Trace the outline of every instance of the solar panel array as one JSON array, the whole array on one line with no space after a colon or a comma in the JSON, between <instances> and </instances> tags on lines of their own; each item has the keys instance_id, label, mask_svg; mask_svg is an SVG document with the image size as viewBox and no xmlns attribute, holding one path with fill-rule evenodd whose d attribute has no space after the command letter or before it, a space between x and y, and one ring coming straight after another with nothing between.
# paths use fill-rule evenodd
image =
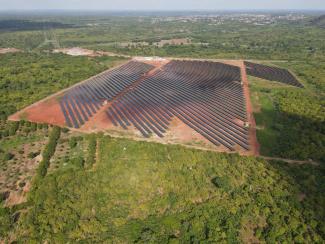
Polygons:
<instances>
[{"instance_id":1,"label":"solar panel array","mask_svg":"<svg viewBox=\"0 0 325 244\"><path fill-rule=\"evenodd\" d=\"M258 64L245 61L246 68L247 74L253 76L264 79L268 80L275 81L294 86L302 88L304 87L288 70L276 67L274 67Z\"/></svg>"},{"instance_id":2,"label":"solar panel array","mask_svg":"<svg viewBox=\"0 0 325 244\"><path fill-rule=\"evenodd\" d=\"M81 126L103 106L103 101L110 101L126 88L128 87L138 80L146 73L155 67L141 62L131 61L123 65L118 68L104 72L99 75L92 78L83 83L73 87L64 93L60 100L60 106L66 122L67 126L77 128Z\"/></svg>"},{"instance_id":3,"label":"solar panel array","mask_svg":"<svg viewBox=\"0 0 325 244\"><path fill-rule=\"evenodd\" d=\"M247 122L245 100L241 83L240 68L233 66L220 63L195 61L171 61L160 70L150 77L143 80L136 88L126 93L114 100L111 107L106 111L108 118L112 121L114 125L126 129L130 126L133 126L139 130L144 137L150 137L154 132L158 137L163 137L173 117L175 116L198 133L217 146L221 145L233 151L237 145L249 151L249 139L248 130L243 123L238 123L238 120Z\"/></svg>"}]
</instances>

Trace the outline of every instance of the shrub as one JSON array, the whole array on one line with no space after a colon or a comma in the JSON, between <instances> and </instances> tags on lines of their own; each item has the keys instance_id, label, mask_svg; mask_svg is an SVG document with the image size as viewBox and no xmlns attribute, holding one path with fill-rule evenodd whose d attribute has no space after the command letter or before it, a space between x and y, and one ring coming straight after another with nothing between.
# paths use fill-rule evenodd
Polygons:
<instances>
[{"instance_id":1,"label":"shrub","mask_svg":"<svg viewBox=\"0 0 325 244\"><path fill-rule=\"evenodd\" d=\"M76 137L72 137L69 142L69 145L71 149L76 147L77 145L77 138Z\"/></svg>"},{"instance_id":2,"label":"shrub","mask_svg":"<svg viewBox=\"0 0 325 244\"><path fill-rule=\"evenodd\" d=\"M71 161L72 164L78 167L83 168L84 166L84 161L83 157L79 156L77 158L73 158Z\"/></svg>"},{"instance_id":3,"label":"shrub","mask_svg":"<svg viewBox=\"0 0 325 244\"><path fill-rule=\"evenodd\" d=\"M17 131L19 128L19 122L11 122L10 125L9 131L9 135L11 136L15 135Z\"/></svg>"},{"instance_id":4,"label":"shrub","mask_svg":"<svg viewBox=\"0 0 325 244\"><path fill-rule=\"evenodd\" d=\"M4 160L7 161L8 161L14 158L14 154L13 154L9 152L8 152L4 154Z\"/></svg>"},{"instance_id":5,"label":"shrub","mask_svg":"<svg viewBox=\"0 0 325 244\"><path fill-rule=\"evenodd\" d=\"M67 128L63 128L62 131L64 133L68 133L69 131L69 129Z\"/></svg>"},{"instance_id":6,"label":"shrub","mask_svg":"<svg viewBox=\"0 0 325 244\"><path fill-rule=\"evenodd\" d=\"M27 184L25 182L19 182L19 184L18 184L21 189L23 187Z\"/></svg>"},{"instance_id":7,"label":"shrub","mask_svg":"<svg viewBox=\"0 0 325 244\"><path fill-rule=\"evenodd\" d=\"M96 153L96 145L97 147L96 134L95 136L94 134L90 136L89 139L88 152L88 156L86 161L89 166L93 165L95 163Z\"/></svg>"},{"instance_id":8,"label":"shrub","mask_svg":"<svg viewBox=\"0 0 325 244\"><path fill-rule=\"evenodd\" d=\"M27 127L26 129L25 127L23 131L27 134L31 131L30 128Z\"/></svg>"},{"instance_id":9,"label":"shrub","mask_svg":"<svg viewBox=\"0 0 325 244\"><path fill-rule=\"evenodd\" d=\"M31 152L28 154L28 158L32 159L39 155L39 152Z\"/></svg>"},{"instance_id":10,"label":"shrub","mask_svg":"<svg viewBox=\"0 0 325 244\"><path fill-rule=\"evenodd\" d=\"M33 123L31 125L31 131L36 131L37 129L37 124Z\"/></svg>"},{"instance_id":11,"label":"shrub","mask_svg":"<svg viewBox=\"0 0 325 244\"><path fill-rule=\"evenodd\" d=\"M60 133L61 131L59 127L54 127L50 135L48 144L46 146L43 152L42 157L43 155L43 160L41 161L37 171L37 175L42 178L47 174L47 170L49 166L51 157L52 157L55 151L56 146L58 141L60 137Z\"/></svg>"},{"instance_id":12,"label":"shrub","mask_svg":"<svg viewBox=\"0 0 325 244\"><path fill-rule=\"evenodd\" d=\"M3 137L8 137L9 135L9 131L8 130L4 130L2 133Z\"/></svg>"},{"instance_id":13,"label":"shrub","mask_svg":"<svg viewBox=\"0 0 325 244\"><path fill-rule=\"evenodd\" d=\"M0 192L0 202L4 201L9 197L10 193L11 192L7 191L5 192Z\"/></svg>"},{"instance_id":14,"label":"shrub","mask_svg":"<svg viewBox=\"0 0 325 244\"><path fill-rule=\"evenodd\" d=\"M226 177L215 177L210 181L218 188L220 188L228 192L229 190L230 192L232 188L229 182L229 179Z\"/></svg>"}]
</instances>

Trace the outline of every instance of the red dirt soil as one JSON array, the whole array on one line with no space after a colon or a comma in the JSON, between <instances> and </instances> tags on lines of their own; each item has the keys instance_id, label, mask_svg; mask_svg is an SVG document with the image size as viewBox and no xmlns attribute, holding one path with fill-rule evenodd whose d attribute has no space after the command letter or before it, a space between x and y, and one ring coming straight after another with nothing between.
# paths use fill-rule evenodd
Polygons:
<instances>
[{"instance_id":1,"label":"red dirt soil","mask_svg":"<svg viewBox=\"0 0 325 244\"><path fill-rule=\"evenodd\" d=\"M86 82L91 79L98 76L108 71L106 70L74 85L68 88L62 90L27 107L23 109L8 117L8 120L14 121L18 121L23 119L26 120L37 123L46 123L62 127L66 126L65 120L58 101L64 92L74 87ZM113 69L117 68L123 65L129 61L120 64L112 68Z\"/></svg>"},{"instance_id":2,"label":"red dirt soil","mask_svg":"<svg viewBox=\"0 0 325 244\"><path fill-rule=\"evenodd\" d=\"M71 130L85 133L102 132L108 132L110 135L120 137L127 137L138 140L152 141L161 143L182 144L186 146L223 152L230 152L228 149L222 146L217 147L201 135L185 124L176 117L171 122L169 128L164 135L163 139L154 134L149 138L144 138L138 130L131 125L126 131L120 127L115 127L108 118L105 112L111 105L114 100L107 103L79 129L70 128ZM66 127L65 119L60 107L58 100L65 90L63 90L24 109L9 117L9 120L17 121L23 119L39 123L48 123L62 127ZM250 125L250 130L249 134L251 150L247 151L238 146L235 150L242 155L259 155L259 145L256 138L256 126L249 94L249 89L245 66L243 61L233 60L227 60L221 62L240 67L246 104L248 121ZM157 59L135 58L135 60L156 66L156 67L129 87L120 93L115 99L117 99L124 94L133 89L145 79L158 71L171 60L169 59ZM241 125L245 122L236 119L235 123Z\"/></svg>"},{"instance_id":3,"label":"red dirt soil","mask_svg":"<svg viewBox=\"0 0 325 244\"><path fill-rule=\"evenodd\" d=\"M249 82L247 78L246 68L244 62L245 61L241 61L241 66L240 64L241 72L241 76L243 84L243 88L246 104L247 116L250 127L249 130L249 135L251 150L255 156L259 156L259 148L260 148L256 135L256 124L255 119L253 115L253 109L250 97L249 84Z\"/></svg>"},{"instance_id":4,"label":"red dirt soil","mask_svg":"<svg viewBox=\"0 0 325 244\"><path fill-rule=\"evenodd\" d=\"M46 123L63 127L66 126L64 116L62 112L59 104L57 98L49 98L51 99L40 102L28 107L9 117L9 120L18 121L22 119L37 123Z\"/></svg>"}]
</instances>

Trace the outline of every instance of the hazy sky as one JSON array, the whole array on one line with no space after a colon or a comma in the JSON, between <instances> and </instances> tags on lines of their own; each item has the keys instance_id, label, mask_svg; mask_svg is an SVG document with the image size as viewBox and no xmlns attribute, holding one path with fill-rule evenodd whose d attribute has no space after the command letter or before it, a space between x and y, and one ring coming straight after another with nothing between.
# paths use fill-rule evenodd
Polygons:
<instances>
[{"instance_id":1,"label":"hazy sky","mask_svg":"<svg viewBox=\"0 0 325 244\"><path fill-rule=\"evenodd\" d=\"M317 9L315 10L325 9L325 0L0 0L0 10L14 9L18 10L29 9L72 9L95 10L184 10L215 10L238 9Z\"/></svg>"}]
</instances>

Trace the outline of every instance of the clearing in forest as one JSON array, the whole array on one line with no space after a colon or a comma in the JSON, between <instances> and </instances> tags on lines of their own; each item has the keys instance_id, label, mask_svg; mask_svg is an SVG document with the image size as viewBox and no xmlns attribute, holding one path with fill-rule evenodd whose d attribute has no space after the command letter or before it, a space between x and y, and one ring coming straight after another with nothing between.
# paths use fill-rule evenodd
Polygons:
<instances>
[{"instance_id":1,"label":"clearing in forest","mask_svg":"<svg viewBox=\"0 0 325 244\"><path fill-rule=\"evenodd\" d=\"M103 72L68 89L62 91L36 103L11 116L10 120L19 120L23 119L39 123L47 123L64 127L68 127L79 132L107 132L114 136L120 136L166 143L182 144L194 147L230 152L236 151L242 154L257 155L259 150L255 130L255 122L251 106L246 72L254 75L268 77L273 80L279 79L280 83L289 79L290 83L298 86L290 75L282 70L268 69L259 65L241 61L228 61L176 60L157 58L135 58L118 67Z\"/></svg>"}]
</instances>

